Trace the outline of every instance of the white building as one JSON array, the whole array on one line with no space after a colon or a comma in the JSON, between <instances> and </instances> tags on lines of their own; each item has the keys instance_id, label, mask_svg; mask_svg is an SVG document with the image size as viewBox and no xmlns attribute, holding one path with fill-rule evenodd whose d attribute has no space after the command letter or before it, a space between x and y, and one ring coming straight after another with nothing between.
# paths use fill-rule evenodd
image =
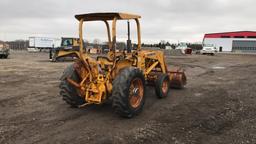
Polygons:
<instances>
[{"instance_id":1,"label":"white building","mask_svg":"<svg viewBox=\"0 0 256 144\"><path fill-rule=\"evenodd\" d=\"M205 34L203 42L203 44L211 44L215 46L219 52L244 52L249 53L247 52L252 52L256 53L256 32L252 31L240 31L236 32L232 32L216 33Z\"/></svg>"}]
</instances>

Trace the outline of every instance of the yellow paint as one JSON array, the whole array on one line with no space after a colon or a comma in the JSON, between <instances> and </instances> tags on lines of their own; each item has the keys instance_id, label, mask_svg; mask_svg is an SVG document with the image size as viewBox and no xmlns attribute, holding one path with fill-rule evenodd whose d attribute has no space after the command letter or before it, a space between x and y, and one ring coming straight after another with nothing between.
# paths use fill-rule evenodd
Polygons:
<instances>
[{"instance_id":1,"label":"yellow paint","mask_svg":"<svg viewBox=\"0 0 256 144\"><path fill-rule=\"evenodd\" d=\"M82 81L78 84L75 84L81 95L87 103L85 104L101 104L108 99L111 95L113 87L113 81L120 73L124 69L128 67L136 67L140 69L144 72L145 80L152 81L157 78L157 73L166 73L170 75L170 79L173 79L173 74L169 74L165 61L164 54L162 51L145 50L141 50L141 42L140 25L139 20L140 16L136 15L127 14L121 13L95 13L91 14L76 15L76 17L79 21L79 33L80 41L79 43L80 47L80 51L76 53L79 58L75 65L75 69ZM83 48L83 28L84 22L89 21L95 21L102 21L106 24L108 40L108 43L110 50L107 57L100 57L96 60L92 58L86 54ZM137 27L138 45L138 49L131 52L133 53L128 53L125 51L121 52L116 52L116 24L117 20L135 20ZM107 20L112 20L112 33L110 33L110 27Z\"/></svg>"}]
</instances>

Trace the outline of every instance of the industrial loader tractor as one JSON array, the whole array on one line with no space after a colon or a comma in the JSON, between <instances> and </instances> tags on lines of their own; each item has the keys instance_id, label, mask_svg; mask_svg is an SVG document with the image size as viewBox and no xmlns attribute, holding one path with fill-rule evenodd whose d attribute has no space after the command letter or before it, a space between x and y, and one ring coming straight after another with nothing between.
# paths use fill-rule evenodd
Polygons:
<instances>
[{"instance_id":1,"label":"industrial loader tractor","mask_svg":"<svg viewBox=\"0 0 256 144\"><path fill-rule=\"evenodd\" d=\"M102 104L107 102L111 102L115 113L124 117L130 118L138 114L142 111L146 97L146 90L145 88L147 84L153 84L155 88L155 93L159 98L163 98L167 97L170 88L183 88L186 83L186 77L184 72L181 68L174 71L168 71L163 52L154 50L141 50L141 41L140 24L139 19L141 16L132 14L122 13L90 13L88 14L75 15L75 17L79 22L80 51L75 53L78 58L74 63L66 68L61 78L60 89L60 94L65 102L72 106L81 108L93 104ZM83 42L83 27L85 22L89 22L92 21L102 21L106 26L107 31L109 52L106 56L98 56L96 59L89 56L84 49ZM125 20L129 21L134 20L137 28L137 46L132 51L130 40L126 41L129 42L124 50L116 52L116 24L118 20ZM111 20L112 24L111 33L109 23Z\"/></svg>"},{"instance_id":2,"label":"industrial loader tractor","mask_svg":"<svg viewBox=\"0 0 256 144\"><path fill-rule=\"evenodd\" d=\"M59 47L52 49L54 54L53 53L53 57L50 56L50 59L52 59L52 62L63 61L66 59L64 58L71 58L76 57L76 53L74 52L79 51L79 42L80 42L78 38L74 38L62 37L61 39L61 43L60 47Z\"/></svg>"}]
</instances>

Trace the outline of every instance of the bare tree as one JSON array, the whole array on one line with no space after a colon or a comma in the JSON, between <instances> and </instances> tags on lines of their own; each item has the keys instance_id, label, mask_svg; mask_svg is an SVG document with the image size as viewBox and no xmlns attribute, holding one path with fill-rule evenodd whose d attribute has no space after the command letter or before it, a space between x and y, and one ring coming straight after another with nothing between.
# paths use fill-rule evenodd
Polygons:
<instances>
[{"instance_id":1,"label":"bare tree","mask_svg":"<svg viewBox=\"0 0 256 144\"><path fill-rule=\"evenodd\" d=\"M100 40L99 39L95 39L94 38L93 43L94 48L99 48L100 42Z\"/></svg>"},{"instance_id":2,"label":"bare tree","mask_svg":"<svg viewBox=\"0 0 256 144\"><path fill-rule=\"evenodd\" d=\"M88 40L84 40L84 47L88 47L89 45L89 41Z\"/></svg>"}]
</instances>

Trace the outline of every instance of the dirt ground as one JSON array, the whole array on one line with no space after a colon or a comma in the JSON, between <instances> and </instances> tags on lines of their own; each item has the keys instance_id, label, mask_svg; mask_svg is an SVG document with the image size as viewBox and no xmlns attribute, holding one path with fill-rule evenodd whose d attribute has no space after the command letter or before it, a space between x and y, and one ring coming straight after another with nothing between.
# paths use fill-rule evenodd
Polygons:
<instances>
[{"instance_id":1,"label":"dirt ground","mask_svg":"<svg viewBox=\"0 0 256 144\"><path fill-rule=\"evenodd\" d=\"M59 79L65 67L72 62L64 62L52 63L48 61L48 54L42 53L12 52L9 59L0 59L0 143L16 143L20 144L37 143L98 143L137 144L141 143L154 144L197 144L201 143L216 144L256 144L256 55L227 55L205 56L198 55L173 57L167 57L169 66L180 65L185 69L188 79L188 83L185 89L181 90L171 90L168 98L159 100L155 95L153 87L147 87L146 95L147 97L145 106L143 112L139 115L131 119L124 119L114 114L111 105L91 106L81 109L72 108L64 102L58 94Z\"/></svg>"}]
</instances>

